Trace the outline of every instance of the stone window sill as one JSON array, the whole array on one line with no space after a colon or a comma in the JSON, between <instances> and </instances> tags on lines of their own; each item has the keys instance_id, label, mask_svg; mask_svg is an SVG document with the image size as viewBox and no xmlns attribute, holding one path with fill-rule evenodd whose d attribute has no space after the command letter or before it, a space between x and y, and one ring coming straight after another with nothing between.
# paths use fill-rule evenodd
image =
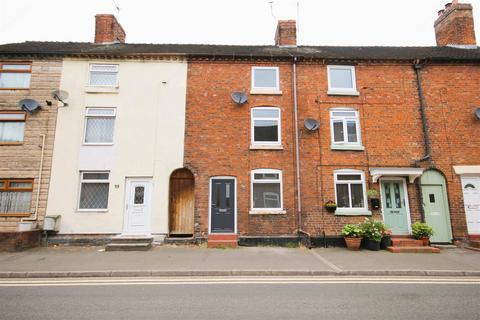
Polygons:
<instances>
[{"instance_id":1,"label":"stone window sill","mask_svg":"<svg viewBox=\"0 0 480 320\"><path fill-rule=\"evenodd\" d=\"M332 90L328 90L327 93L327 95L332 95L349 96L359 96L360 94L359 92L355 90L349 91L344 91Z\"/></svg>"},{"instance_id":2,"label":"stone window sill","mask_svg":"<svg viewBox=\"0 0 480 320\"><path fill-rule=\"evenodd\" d=\"M283 150L283 146L281 145L263 145L260 144L256 145L250 145L249 149L252 150Z\"/></svg>"},{"instance_id":3,"label":"stone window sill","mask_svg":"<svg viewBox=\"0 0 480 320\"><path fill-rule=\"evenodd\" d=\"M278 90L274 90L256 89L251 89L250 94L257 95L282 95L282 91Z\"/></svg>"},{"instance_id":4,"label":"stone window sill","mask_svg":"<svg viewBox=\"0 0 480 320\"><path fill-rule=\"evenodd\" d=\"M372 214L372 212L366 209L351 209L341 208L337 208L335 212L335 215L338 216L371 216Z\"/></svg>"},{"instance_id":5,"label":"stone window sill","mask_svg":"<svg viewBox=\"0 0 480 320\"><path fill-rule=\"evenodd\" d=\"M250 209L249 214L256 215L282 215L287 213L287 211L285 210L251 210Z\"/></svg>"},{"instance_id":6,"label":"stone window sill","mask_svg":"<svg viewBox=\"0 0 480 320\"><path fill-rule=\"evenodd\" d=\"M108 93L117 94L119 91L119 87L99 86L86 86L85 88L85 92L88 93Z\"/></svg>"},{"instance_id":7,"label":"stone window sill","mask_svg":"<svg viewBox=\"0 0 480 320\"><path fill-rule=\"evenodd\" d=\"M333 150L357 151L364 151L365 149L365 147L360 145L346 145L348 144L342 145L338 145L332 144L330 148Z\"/></svg>"}]
</instances>

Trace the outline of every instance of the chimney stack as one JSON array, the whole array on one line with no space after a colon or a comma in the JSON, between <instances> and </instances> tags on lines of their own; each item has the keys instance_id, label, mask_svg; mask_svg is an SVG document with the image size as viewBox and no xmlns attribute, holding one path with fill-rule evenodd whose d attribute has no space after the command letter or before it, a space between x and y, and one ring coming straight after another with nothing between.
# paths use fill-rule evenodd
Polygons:
<instances>
[{"instance_id":1,"label":"chimney stack","mask_svg":"<svg viewBox=\"0 0 480 320\"><path fill-rule=\"evenodd\" d=\"M98 44L125 43L126 34L122 27L117 20L114 15L110 14L99 14L95 16L96 21L95 26L95 43Z\"/></svg>"},{"instance_id":2,"label":"chimney stack","mask_svg":"<svg viewBox=\"0 0 480 320\"><path fill-rule=\"evenodd\" d=\"M447 3L444 8L438 12L438 17L434 24L437 46L448 46L446 45L472 47L476 46L476 43L474 27L474 22L471 4L462 3L458 3L458 0L455 0L451 3Z\"/></svg>"},{"instance_id":3,"label":"chimney stack","mask_svg":"<svg viewBox=\"0 0 480 320\"><path fill-rule=\"evenodd\" d=\"M279 20L278 23L275 38L275 46L297 46L296 37L296 20Z\"/></svg>"}]
</instances>

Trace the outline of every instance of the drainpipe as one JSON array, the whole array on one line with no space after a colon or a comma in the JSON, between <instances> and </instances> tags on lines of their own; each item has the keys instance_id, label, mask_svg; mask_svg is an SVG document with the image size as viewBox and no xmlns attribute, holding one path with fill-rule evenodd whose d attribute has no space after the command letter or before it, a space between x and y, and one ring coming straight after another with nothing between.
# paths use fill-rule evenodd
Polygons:
<instances>
[{"instance_id":1,"label":"drainpipe","mask_svg":"<svg viewBox=\"0 0 480 320\"><path fill-rule=\"evenodd\" d=\"M430 141L428 131L429 130L428 125L425 109L425 99L422 86L421 77L421 70L426 66L426 60L420 63L418 59L414 64L413 67L415 71L420 106L420 110L422 125L424 140L424 156L420 159L415 161L415 165L418 166L418 163L426 160L431 159Z\"/></svg>"},{"instance_id":2,"label":"drainpipe","mask_svg":"<svg viewBox=\"0 0 480 320\"><path fill-rule=\"evenodd\" d=\"M297 91L297 87L296 66L297 58L295 55L293 58L293 87L294 109L295 136L295 144L296 166L296 180L297 186L298 220L298 230L301 231L302 229L302 219L301 212L302 208L301 203L301 186L300 169L299 142L298 119L298 108Z\"/></svg>"},{"instance_id":3,"label":"drainpipe","mask_svg":"<svg viewBox=\"0 0 480 320\"><path fill-rule=\"evenodd\" d=\"M33 217L25 218L21 219L21 222L28 221L36 221L38 217L38 211L39 205L40 195L42 176L44 157L46 134L41 134L40 137L42 138L41 153L39 170L38 175L37 190L35 208Z\"/></svg>"}]
</instances>

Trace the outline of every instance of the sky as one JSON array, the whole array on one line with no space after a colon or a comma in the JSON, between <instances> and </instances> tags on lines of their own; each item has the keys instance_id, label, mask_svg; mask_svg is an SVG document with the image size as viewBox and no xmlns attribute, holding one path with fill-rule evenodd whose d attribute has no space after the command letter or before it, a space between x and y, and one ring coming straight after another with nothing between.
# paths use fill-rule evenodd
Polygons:
<instances>
[{"instance_id":1,"label":"sky","mask_svg":"<svg viewBox=\"0 0 480 320\"><path fill-rule=\"evenodd\" d=\"M275 0L202 0L84 0L80 1L66 0L0 0L0 44L28 41L59 41L92 42L94 37L94 15L102 13L114 13L127 33L127 43L171 43L261 45L273 45L277 20L288 19L296 19L298 23L297 45L334 45L341 46L356 45L379 46L435 46L435 40L433 24L437 16L437 11L443 8L447 0ZM480 39L480 0L463 0L473 5L477 39ZM115 8L116 5L121 9L118 13Z\"/></svg>"}]
</instances>

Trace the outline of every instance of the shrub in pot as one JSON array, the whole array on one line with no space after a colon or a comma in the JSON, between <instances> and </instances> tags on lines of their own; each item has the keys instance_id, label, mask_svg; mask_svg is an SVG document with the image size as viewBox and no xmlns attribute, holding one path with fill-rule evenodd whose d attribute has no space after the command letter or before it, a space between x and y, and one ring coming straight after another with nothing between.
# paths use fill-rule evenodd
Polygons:
<instances>
[{"instance_id":1,"label":"shrub in pot","mask_svg":"<svg viewBox=\"0 0 480 320\"><path fill-rule=\"evenodd\" d=\"M380 245L381 249L385 250L388 247L392 245L391 237L392 231L389 229L385 229L383 232L383 233Z\"/></svg>"},{"instance_id":2,"label":"shrub in pot","mask_svg":"<svg viewBox=\"0 0 480 320\"><path fill-rule=\"evenodd\" d=\"M337 208L337 204L333 201L327 201L324 205L324 206L328 212L332 213L335 212L336 208Z\"/></svg>"},{"instance_id":3,"label":"shrub in pot","mask_svg":"<svg viewBox=\"0 0 480 320\"><path fill-rule=\"evenodd\" d=\"M342 229L342 236L343 234L348 249L351 250L359 250L360 248L362 238L362 234L363 234L361 226L357 224L346 224Z\"/></svg>"},{"instance_id":4,"label":"shrub in pot","mask_svg":"<svg viewBox=\"0 0 480 320\"><path fill-rule=\"evenodd\" d=\"M429 244L429 240L430 238L434 233L433 229L425 223L421 222L415 222L412 226L412 234L415 239L422 240L424 246L428 246Z\"/></svg>"},{"instance_id":5,"label":"shrub in pot","mask_svg":"<svg viewBox=\"0 0 480 320\"><path fill-rule=\"evenodd\" d=\"M385 226L382 221L375 220L371 219L366 219L361 225L362 230L364 239L364 244L366 249L377 251L380 250L380 245L383 235L383 231L385 230Z\"/></svg>"}]
</instances>

